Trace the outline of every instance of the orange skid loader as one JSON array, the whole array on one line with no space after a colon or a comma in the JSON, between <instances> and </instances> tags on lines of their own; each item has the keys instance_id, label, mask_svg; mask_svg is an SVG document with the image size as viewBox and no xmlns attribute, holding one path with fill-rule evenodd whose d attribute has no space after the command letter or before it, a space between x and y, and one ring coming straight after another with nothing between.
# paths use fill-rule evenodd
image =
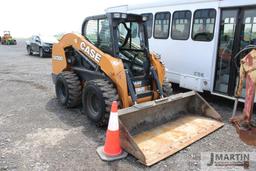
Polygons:
<instances>
[{"instance_id":1,"label":"orange skid loader","mask_svg":"<svg viewBox=\"0 0 256 171\"><path fill-rule=\"evenodd\" d=\"M223 126L220 115L201 97L196 93L192 91L187 93L183 93L172 95L172 91L171 84L165 80L165 67L157 55L149 52L146 25L146 18L139 15L122 13L108 13L104 15L94 16L86 18L82 26L82 35L72 33L64 35L60 41L53 46L52 59L52 74L57 96L61 104L67 107L74 107L82 103L83 110L90 120L94 121L99 126L105 125L108 121L112 101L117 101L119 106L119 120L121 132L121 144L124 149L137 158L143 163L147 165L151 165L176 152Z\"/></svg>"}]
</instances>

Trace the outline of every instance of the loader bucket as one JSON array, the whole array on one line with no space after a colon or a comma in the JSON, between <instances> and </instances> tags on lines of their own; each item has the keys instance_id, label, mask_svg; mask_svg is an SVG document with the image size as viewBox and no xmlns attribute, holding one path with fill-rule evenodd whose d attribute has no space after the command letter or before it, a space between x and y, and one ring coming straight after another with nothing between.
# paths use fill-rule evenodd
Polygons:
<instances>
[{"instance_id":1,"label":"loader bucket","mask_svg":"<svg viewBox=\"0 0 256 171\"><path fill-rule=\"evenodd\" d=\"M163 99L147 102L123 109L118 111L119 115L121 146L128 152L137 158L142 163L148 166L152 165L161 160L175 153L196 141L218 129L224 125L221 121L221 117L200 95L193 91L173 95Z\"/></svg>"}]
</instances>

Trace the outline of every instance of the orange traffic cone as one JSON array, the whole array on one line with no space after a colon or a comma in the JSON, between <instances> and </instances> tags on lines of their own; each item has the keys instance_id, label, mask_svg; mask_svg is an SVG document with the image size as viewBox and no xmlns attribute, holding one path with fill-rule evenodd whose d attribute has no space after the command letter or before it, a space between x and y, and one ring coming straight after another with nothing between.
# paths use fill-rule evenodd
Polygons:
<instances>
[{"instance_id":1,"label":"orange traffic cone","mask_svg":"<svg viewBox=\"0 0 256 171\"><path fill-rule=\"evenodd\" d=\"M123 151L120 145L120 133L119 129L118 112L118 105L116 101L115 101L112 103L110 116L109 120L108 127L106 135L105 145L103 146L98 147L97 150L96 150L101 159L107 161L111 161L119 159L121 159L127 156L127 152Z\"/></svg>"}]
</instances>

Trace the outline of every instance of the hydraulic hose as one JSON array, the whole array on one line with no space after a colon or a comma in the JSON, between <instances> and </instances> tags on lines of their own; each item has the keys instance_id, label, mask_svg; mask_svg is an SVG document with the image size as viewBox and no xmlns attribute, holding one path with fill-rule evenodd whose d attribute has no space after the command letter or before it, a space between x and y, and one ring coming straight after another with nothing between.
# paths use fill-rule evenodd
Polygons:
<instances>
[{"instance_id":1,"label":"hydraulic hose","mask_svg":"<svg viewBox=\"0 0 256 171\"><path fill-rule=\"evenodd\" d=\"M233 61L235 64L235 66L237 70L238 73L239 71L239 69L237 63L237 59L240 54L248 50L255 49L256 49L256 45L247 45L246 47L242 49L234 56Z\"/></svg>"}]
</instances>

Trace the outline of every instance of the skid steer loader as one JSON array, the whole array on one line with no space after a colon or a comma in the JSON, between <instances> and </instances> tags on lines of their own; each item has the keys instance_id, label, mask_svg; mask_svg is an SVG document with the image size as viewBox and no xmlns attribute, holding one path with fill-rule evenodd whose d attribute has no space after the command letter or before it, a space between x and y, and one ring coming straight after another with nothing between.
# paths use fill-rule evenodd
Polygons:
<instances>
[{"instance_id":1,"label":"skid steer loader","mask_svg":"<svg viewBox=\"0 0 256 171\"><path fill-rule=\"evenodd\" d=\"M6 45L16 45L17 43L15 39L13 39L10 33L10 31L4 31L4 33L1 39L1 44Z\"/></svg>"},{"instance_id":2,"label":"skid steer loader","mask_svg":"<svg viewBox=\"0 0 256 171\"><path fill-rule=\"evenodd\" d=\"M104 15L94 16L86 18L82 26L82 35L78 34L70 33L63 36L59 43L54 44L52 54L52 74L57 96L61 104L67 107L74 107L82 103L83 111L92 121L101 126L107 123L111 104L114 100L119 102L119 117L121 136L121 145L128 152L140 160L139 161L147 165L151 165L182 149L187 146L223 126L220 115L198 94L194 91L172 95L172 91L171 84L165 80L165 68L159 57L155 54L149 52L148 45L148 40L145 22L147 19L139 15L122 13L108 13Z\"/></svg>"}]
</instances>

